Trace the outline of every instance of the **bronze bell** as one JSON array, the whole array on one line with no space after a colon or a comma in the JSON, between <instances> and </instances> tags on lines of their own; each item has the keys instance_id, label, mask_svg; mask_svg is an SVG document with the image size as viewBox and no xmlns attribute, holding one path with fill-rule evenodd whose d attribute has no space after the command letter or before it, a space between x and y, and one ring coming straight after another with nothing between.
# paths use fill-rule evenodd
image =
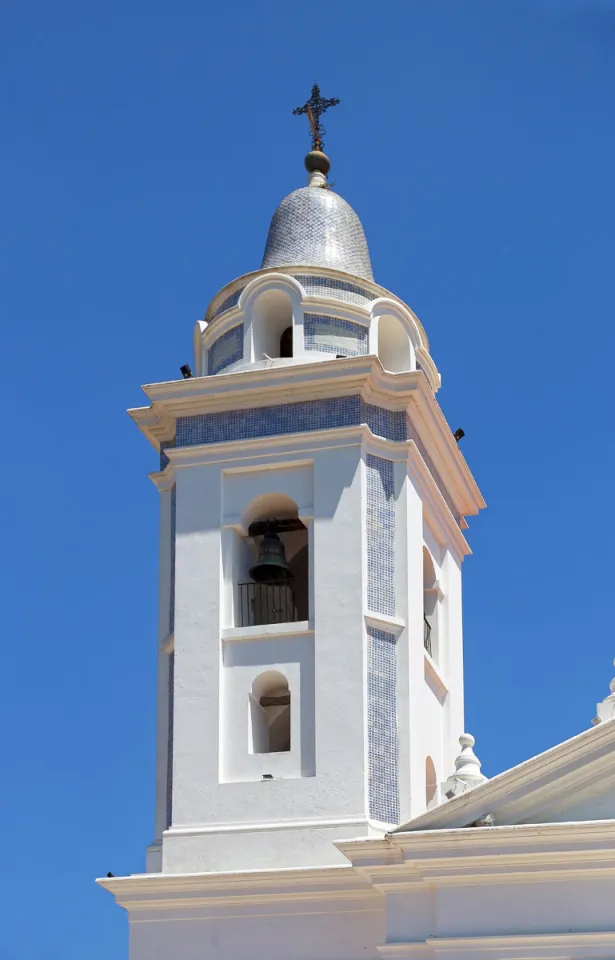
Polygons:
<instances>
[{"instance_id":1,"label":"bronze bell","mask_svg":"<svg viewBox=\"0 0 615 960\"><path fill-rule=\"evenodd\" d=\"M260 544L258 556L256 562L249 571L249 575L254 581L259 582L290 579L292 574L285 556L284 547L277 533L269 529L263 536Z\"/></svg>"}]
</instances>

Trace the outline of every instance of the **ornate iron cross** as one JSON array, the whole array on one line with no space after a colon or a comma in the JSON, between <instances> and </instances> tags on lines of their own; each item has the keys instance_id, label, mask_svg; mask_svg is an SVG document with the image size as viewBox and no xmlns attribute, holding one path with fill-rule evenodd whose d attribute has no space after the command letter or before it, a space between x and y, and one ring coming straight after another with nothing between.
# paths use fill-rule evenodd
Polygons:
<instances>
[{"instance_id":1,"label":"ornate iron cross","mask_svg":"<svg viewBox=\"0 0 615 960\"><path fill-rule=\"evenodd\" d=\"M341 102L339 98L323 98L320 93L320 87L315 83L312 88L310 99L302 106L298 107L293 110L293 115L300 115L307 114L310 123L312 136L312 149L322 151L324 147L324 142L323 137L326 132L320 121L321 116L329 108L337 105Z\"/></svg>"}]
</instances>

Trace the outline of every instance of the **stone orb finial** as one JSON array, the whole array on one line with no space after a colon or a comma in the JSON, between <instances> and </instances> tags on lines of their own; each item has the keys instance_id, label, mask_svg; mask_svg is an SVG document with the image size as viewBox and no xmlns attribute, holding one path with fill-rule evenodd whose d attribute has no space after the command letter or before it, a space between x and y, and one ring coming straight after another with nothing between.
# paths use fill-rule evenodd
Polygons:
<instances>
[{"instance_id":1,"label":"stone orb finial","mask_svg":"<svg viewBox=\"0 0 615 960\"><path fill-rule=\"evenodd\" d=\"M330 169L330 161L326 154L319 150L311 150L306 156L304 161L306 169L309 173L319 172L326 176Z\"/></svg>"}]
</instances>

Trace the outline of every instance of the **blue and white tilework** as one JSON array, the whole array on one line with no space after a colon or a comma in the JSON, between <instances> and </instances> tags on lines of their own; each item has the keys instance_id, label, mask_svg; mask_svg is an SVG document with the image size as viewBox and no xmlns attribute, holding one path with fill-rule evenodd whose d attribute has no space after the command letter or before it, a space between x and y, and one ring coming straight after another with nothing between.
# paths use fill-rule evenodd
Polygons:
<instances>
[{"instance_id":1,"label":"blue and white tilework","mask_svg":"<svg viewBox=\"0 0 615 960\"><path fill-rule=\"evenodd\" d=\"M241 287L228 296L216 309L211 318L213 320L228 310L237 305L244 288L245 287Z\"/></svg>"},{"instance_id":2,"label":"blue and white tilework","mask_svg":"<svg viewBox=\"0 0 615 960\"><path fill-rule=\"evenodd\" d=\"M171 825L172 821L172 798L173 776L173 743L174 721L174 663L175 657L174 650L170 652L168 666L168 704L167 727L167 761L166 784L166 825L168 829Z\"/></svg>"},{"instance_id":3,"label":"blue and white tilework","mask_svg":"<svg viewBox=\"0 0 615 960\"><path fill-rule=\"evenodd\" d=\"M175 446L175 440L169 440L167 441L162 441L159 448L160 456L160 471L163 471L169 463L169 459L166 453L166 449L171 448Z\"/></svg>"},{"instance_id":4,"label":"blue and white tilework","mask_svg":"<svg viewBox=\"0 0 615 960\"><path fill-rule=\"evenodd\" d=\"M361 422L367 424L374 435L395 441L403 441L407 439L406 430L406 416L405 411L393 411L373 405L362 403Z\"/></svg>"},{"instance_id":5,"label":"blue and white tilework","mask_svg":"<svg viewBox=\"0 0 615 960\"><path fill-rule=\"evenodd\" d=\"M356 396L302 402L178 418L176 444L181 446L239 440L353 425L360 423L360 398Z\"/></svg>"},{"instance_id":6,"label":"blue and white tilework","mask_svg":"<svg viewBox=\"0 0 615 960\"><path fill-rule=\"evenodd\" d=\"M366 518L368 607L372 612L395 616L395 519L394 466L391 461L368 454L366 458L367 491Z\"/></svg>"},{"instance_id":7,"label":"blue and white tilework","mask_svg":"<svg viewBox=\"0 0 615 960\"><path fill-rule=\"evenodd\" d=\"M386 631L368 628L368 659L367 682L368 708L368 769L370 818L389 824L398 824L400 816L398 770L398 740L396 678L396 636Z\"/></svg>"},{"instance_id":8,"label":"blue and white tilework","mask_svg":"<svg viewBox=\"0 0 615 960\"><path fill-rule=\"evenodd\" d=\"M396 441L404 440L406 419L404 411L389 411L363 402L359 396L354 396L308 401L178 418L175 445L179 447L192 445L232 441L356 425L366 423L375 434Z\"/></svg>"},{"instance_id":9,"label":"blue and white tilework","mask_svg":"<svg viewBox=\"0 0 615 960\"><path fill-rule=\"evenodd\" d=\"M365 306L375 299L375 295L362 287L345 281L324 277L309 275L295 275L295 279L301 284L307 295L332 298L359 306Z\"/></svg>"},{"instance_id":10,"label":"blue and white tilework","mask_svg":"<svg viewBox=\"0 0 615 960\"><path fill-rule=\"evenodd\" d=\"M339 270L365 280L374 280L367 243L361 223L356 213L343 198L331 190L308 186L294 191L282 200L275 212L270 225L262 265L263 269L288 265L324 267Z\"/></svg>"},{"instance_id":11,"label":"blue and white tilework","mask_svg":"<svg viewBox=\"0 0 615 960\"><path fill-rule=\"evenodd\" d=\"M170 542L169 546L170 552L170 581L169 604L169 611L168 634L173 633L174 629L175 599L175 577L176 555L176 488L174 484L171 491L170 530Z\"/></svg>"},{"instance_id":12,"label":"blue and white tilework","mask_svg":"<svg viewBox=\"0 0 615 960\"><path fill-rule=\"evenodd\" d=\"M304 314L304 341L306 350L351 356L367 355L368 350L368 327L345 320L318 314Z\"/></svg>"},{"instance_id":13,"label":"blue and white tilework","mask_svg":"<svg viewBox=\"0 0 615 960\"><path fill-rule=\"evenodd\" d=\"M243 358L244 324L238 324L218 338L208 349L207 364L207 375L215 375L228 366Z\"/></svg>"}]
</instances>

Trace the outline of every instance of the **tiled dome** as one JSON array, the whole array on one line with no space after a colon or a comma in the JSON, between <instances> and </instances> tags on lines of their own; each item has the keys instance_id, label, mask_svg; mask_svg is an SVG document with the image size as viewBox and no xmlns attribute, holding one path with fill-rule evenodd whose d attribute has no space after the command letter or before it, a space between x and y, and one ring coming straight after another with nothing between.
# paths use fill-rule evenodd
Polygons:
<instances>
[{"instance_id":1,"label":"tiled dome","mask_svg":"<svg viewBox=\"0 0 615 960\"><path fill-rule=\"evenodd\" d=\"M345 200L331 190L313 184L293 192L283 199L274 213L270 226L262 265L263 269L289 265L318 266L342 271L367 280L374 280L367 243L362 225L357 215Z\"/></svg>"}]
</instances>

